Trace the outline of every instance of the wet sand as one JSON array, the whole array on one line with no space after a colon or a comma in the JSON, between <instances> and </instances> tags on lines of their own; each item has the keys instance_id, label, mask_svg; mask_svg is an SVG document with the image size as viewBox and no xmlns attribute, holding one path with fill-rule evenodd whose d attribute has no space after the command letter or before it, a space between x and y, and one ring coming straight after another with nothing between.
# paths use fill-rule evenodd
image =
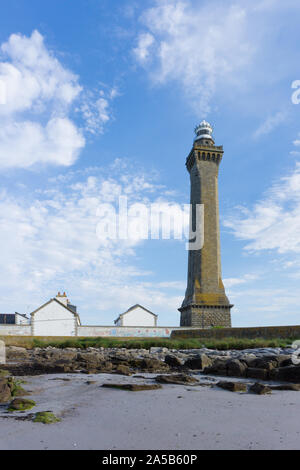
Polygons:
<instances>
[{"instance_id":1,"label":"wet sand","mask_svg":"<svg viewBox=\"0 0 300 470\"><path fill-rule=\"evenodd\" d=\"M62 375L48 375L26 378L27 384L23 387L33 392L29 397L38 404L31 411L25 412L8 413L5 406L0 406L0 449L14 450L31 449L65 449L104 450L123 449L166 450L195 449L199 450L212 449L300 449L300 392L286 391L276 391L271 395L259 396L247 393L242 394L229 392L215 387L196 386L165 385L159 390L132 392L100 387L104 383L152 383L151 380L107 374L90 375L78 374L64 374ZM15 420L13 416L25 418L36 411L52 411L63 420L59 423L47 425L30 421ZM150 379L156 374L142 374ZM86 381L97 381L89 386ZM207 378L201 375L201 380L207 382ZM71 379L66 381L60 379Z\"/></svg>"}]
</instances>

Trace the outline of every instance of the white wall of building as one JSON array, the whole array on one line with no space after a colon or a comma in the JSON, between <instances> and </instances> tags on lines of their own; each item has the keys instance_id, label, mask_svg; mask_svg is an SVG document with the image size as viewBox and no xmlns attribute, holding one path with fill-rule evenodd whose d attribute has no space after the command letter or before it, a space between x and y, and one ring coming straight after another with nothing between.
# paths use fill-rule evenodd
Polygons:
<instances>
[{"instance_id":1,"label":"white wall of building","mask_svg":"<svg viewBox=\"0 0 300 470\"><path fill-rule=\"evenodd\" d=\"M77 317L71 312L54 300L51 301L51 302L42 307L33 314L32 321L32 330L34 336L76 336L77 332L77 323L78 325Z\"/></svg>"},{"instance_id":2,"label":"white wall of building","mask_svg":"<svg viewBox=\"0 0 300 470\"><path fill-rule=\"evenodd\" d=\"M21 315L17 313L15 315L16 321L16 325L28 325L30 322L30 320Z\"/></svg>"},{"instance_id":3,"label":"white wall of building","mask_svg":"<svg viewBox=\"0 0 300 470\"><path fill-rule=\"evenodd\" d=\"M120 321L117 324L117 326L139 326L146 327L144 326L154 327L156 324L156 317L139 306L125 313L120 317Z\"/></svg>"}]
</instances>

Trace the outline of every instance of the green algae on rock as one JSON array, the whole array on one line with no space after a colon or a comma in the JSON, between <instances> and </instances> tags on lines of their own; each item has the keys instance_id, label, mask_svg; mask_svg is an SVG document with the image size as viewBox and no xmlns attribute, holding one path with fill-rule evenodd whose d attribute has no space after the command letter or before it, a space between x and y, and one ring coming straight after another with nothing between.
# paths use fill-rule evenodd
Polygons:
<instances>
[{"instance_id":1,"label":"green algae on rock","mask_svg":"<svg viewBox=\"0 0 300 470\"><path fill-rule=\"evenodd\" d=\"M37 404L32 400L24 399L20 398L16 398L11 402L9 406L8 411L24 411L32 409Z\"/></svg>"},{"instance_id":2,"label":"green algae on rock","mask_svg":"<svg viewBox=\"0 0 300 470\"><path fill-rule=\"evenodd\" d=\"M62 421L59 419L61 418L56 417L52 412L48 411L44 412L37 412L35 415L35 419L34 417L33 422L37 423L50 424L51 424Z\"/></svg>"}]
</instances>

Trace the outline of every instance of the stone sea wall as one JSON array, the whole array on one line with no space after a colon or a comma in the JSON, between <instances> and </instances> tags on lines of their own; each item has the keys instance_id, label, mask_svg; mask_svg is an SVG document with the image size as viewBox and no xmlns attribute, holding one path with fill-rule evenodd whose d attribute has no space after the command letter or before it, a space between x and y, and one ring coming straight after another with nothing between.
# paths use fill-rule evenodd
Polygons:
<instances>
[{"instance_id":1,"label":"stone sea wall","mask_svg":"<svg viewBox=\"0 0 300 470\"><path fill-rule=\"evenodd\" d=\"M233 338L241 338L250 339L261 338L268 339L281 338L300 339L300 325L296 325L292 326L280 326L258 327L223 328L199 329L196 328L188 329L183 328L172 331L171 336L172 339L183 338L201 338L205 339L212 338L216 339Z\"/></svg>"}]
</instances>

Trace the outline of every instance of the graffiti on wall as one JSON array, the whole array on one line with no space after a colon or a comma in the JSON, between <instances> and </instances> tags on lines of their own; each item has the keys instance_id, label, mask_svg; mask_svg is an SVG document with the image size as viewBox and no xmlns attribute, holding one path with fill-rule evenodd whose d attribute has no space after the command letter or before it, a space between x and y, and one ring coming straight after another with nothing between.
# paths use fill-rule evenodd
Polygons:
<instances>
[{"instance_id":1,"label":"graffiti on wall","mask_svg":"<svg viewBox=\"0 0 300 470\"><path fill-rule=\"evenodd\" d=\"M161 328L135 327L114 327L86 326L82 326L78 328L78 336L91 336L114 337L138 337L161 338L169 338L173 329L174 328L167 328L159 327Z\"/></svg>"}]
</instances>

